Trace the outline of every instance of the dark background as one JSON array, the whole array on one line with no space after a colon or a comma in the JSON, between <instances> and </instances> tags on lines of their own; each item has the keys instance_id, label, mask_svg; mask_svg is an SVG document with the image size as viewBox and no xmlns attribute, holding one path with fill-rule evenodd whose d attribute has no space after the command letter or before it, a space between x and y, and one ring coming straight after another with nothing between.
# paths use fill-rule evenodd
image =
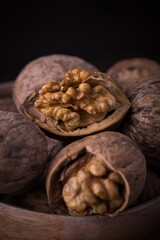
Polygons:
<instances>
[{"instance_id":1,"label":"dark background","mask_svg":"<svg viewBox=\"0 0 160 240\"><path fill-rule=\"evenodd\" d=\"M159 6L153 1L128 1L127 3L122 1L93 1L89 4L85 1L66 2L60 1L28 1L19 2L15 1L1 1L1 38L0 65L0 80L1 82L14 80L20 71L28 62L41 56L58 53L78 56L90 62L98 67L101 71L105 71L115 62L125 58L142 57L150 58L160 62L159 13Z\"/></svg>"}]
</instances>

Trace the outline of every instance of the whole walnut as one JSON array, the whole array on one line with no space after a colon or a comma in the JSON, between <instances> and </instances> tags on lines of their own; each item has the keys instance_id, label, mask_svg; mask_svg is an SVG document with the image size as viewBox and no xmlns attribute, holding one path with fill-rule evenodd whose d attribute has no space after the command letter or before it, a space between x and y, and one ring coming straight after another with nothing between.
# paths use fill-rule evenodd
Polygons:
<instances>
[{"instance_id":1,"label":"whole walnut","mask_svg":"<svg viewBox=\"0 0 160 240\"><path fill-rule=\"evenodd\" d=\"M157 62L153 60L145 58L131 58L133 59L128 59L122 60L116 63L107 70L107 74L110 75L117 84L127 95L129 98L128 91L135 83L135 80L138 78L148 77L155 76L158 74L160 74L160 64Z\"/></svg>"},{"instance_id":2,"label":"whole walnut","mask_svg":"<svg viewBox=\"0 0 160 240\"><path fill-rule=\"evenodd\" d=\"M47 143L46 138L42 131L29 120L24 117L18 113L7 112L5 111L0 111L0 193L8 194L11 195L16 194L20 194L28 190L36 181L42 174L46 166L48 157L47 150Z\"/></svg>"},{"instance_id":3,"label":"whole walnut","mask_svg":"<svg viewBox=\"0 0 160 240\"><path fill-rule=\"evenodd\" d=\"M13 95L14 101L18 109L20 105L24 102L25 98L34 90L47 83L51 80L59 82L60 81L65 77L65 73L70 69L77 67L87 70L92 72L97 71L97 68L91 64L80 58L75 56L71 56L60 54L53 54L55 55L44 56L29 62L19 74L15 82L13 91Z\"/></svg>"},{"instance_id":4,"label":"whole walnut","mask_svg":"<svg viewBox=\"0 0 160 240\"><path fill-rule=\"evenodd\" d=\"M153 167L160 167L160 96L160 76L155 77L140 79L135 80L135 84L129 92L131 102L132 106L126 120L123 124L121 131L128 136L135 142L136 142L142 151L146 158L148 164Z\"/></svg>"}]
</instances>

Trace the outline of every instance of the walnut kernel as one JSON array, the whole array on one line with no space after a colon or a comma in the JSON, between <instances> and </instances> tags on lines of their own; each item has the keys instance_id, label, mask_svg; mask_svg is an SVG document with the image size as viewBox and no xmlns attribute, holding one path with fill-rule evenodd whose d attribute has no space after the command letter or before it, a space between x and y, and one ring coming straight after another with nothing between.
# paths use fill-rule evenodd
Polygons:
<instances>
[{"instance_id":1,"label":"walnut kernel","mask_svg":"<svg viewBox=\"0 0 160 240\"><path fill-rule=\"evenodd\" d=\"M105 164L98 159L94 156L88 156L89 161L84 166L70 177L66 182L63 188L62 195L65 202L67 206L71 211L79 212L85 212L90 207L90 212L94 212L96 214L103 214L107 212L112 212L123 204L124 200L123 193L123 187L124 183L121 177L118 173L110 171L105 165Z\"/></svg>"},{"instance_id":2,"label":"walnut kernel","mask_svg":"<svg viewBox=\"0 0 160 240\"><path fill-rule=\"evenodd\" d=\"M116 106L116 100L114 96L104 86L98 85L93 86L85 81L91 74L85 70L81 70L77 69L69 70L66 74L66 79L60 83L56 83L51 81L47 84L43 86L39 93L39 98L35 102L35 107L40 111L46 116L56 119L59 123L62 129L66 131L73 131L79 127L85 127L95 122L98 122L104 119L108 112L112 111Z\"/></svg>"}]
</instances>

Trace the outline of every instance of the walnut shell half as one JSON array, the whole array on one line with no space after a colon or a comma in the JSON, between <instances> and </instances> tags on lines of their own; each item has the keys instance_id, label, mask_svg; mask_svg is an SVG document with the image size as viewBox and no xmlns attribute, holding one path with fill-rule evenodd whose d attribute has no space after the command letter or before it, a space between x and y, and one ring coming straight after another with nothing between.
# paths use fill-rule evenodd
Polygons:
<instances>
[{"instance_id":1,"label":"walnut shell half","mask_svg":"<svg viewBox=\"0 0 160 240\"><path fill-rule=\"evenodd\" d=\"M42 174L46 166L48 157L47 150L47 145L46 138L43 132L29 120L24 117L18 113L7 112L5 111L0 111L0 193L9 194L9 195L20 194L26 191L33 186Z\"/></svg>"},{"instance_id":2,"label":"walnut shell half","mask_svg":"<svg viewBox=\"0 0 160 240\"><path fill-rule=\"evenodd\" d=\"M60 203L65 202L69 209L71 214L76 212L80 214L85 214L89 215L95 213L102 214L106 214L113 217L135 202L143 189L146 177L146 162L142 153L135 143L125 135L117 132L111 132L104 132L81 139L70 144L61 150L51 162L47 172L46 187L48 199L50 204ZM99 192L99 185L102 186ZM102 187L106 186L106 190Z\"/></svg>"},{"instance_id":3,"label":"walnut shell half","mask_svg":"<svg viewBox=\"0 0 160 240\"><path fill-rule=\"evenodd\" d=\"M13 99L18 110L20 106L24 101L27 96L36 89L47 83L48 81L53 80L58 82L62 80L65 76L65 71L66 73L69 69L77 67L82 68L88 71L97 71L97 68L90 63L87 62L81 58L74 56L65 55L61 54L55 54L51 55L40 57L28 63L22 70L17 77L14 84L13 93Z\"/></svg>"},{"instance_id":4,"label":"walnut shell half","mask_svg":"<svg viewBox=\"0 0 160 240\"><path fill-rule=\"evenodd\" d=\"M141 79L137 79L134 86L129 92L130 98L132 105L130 112L127 117L122 127L122 132L135 141L142 151L146 158L147 162L150 166L160 168L160 99L159 95L160 91L160 76L148 78Z\"/></svg>"},{"instance_id":5,"label":"walnut shell half","mask_svg":"<svg viewBox=\"0 0 160 240\"><path fill-rule=\"evenodd\" d=\"M105 130L112 130L117 128L121 122L130 107L130 102L124 94L106 74L99 72L90 73L76 68L77 69L69 70L66 74L66 78L59 84L54 82L50 82L39 90L34 91L29 97L27 97L24 103L21 107L21 111L29 118L43 129L44 129L49 136L59 139L74 140L81 137Z\"/></svg>"}]
</instances>

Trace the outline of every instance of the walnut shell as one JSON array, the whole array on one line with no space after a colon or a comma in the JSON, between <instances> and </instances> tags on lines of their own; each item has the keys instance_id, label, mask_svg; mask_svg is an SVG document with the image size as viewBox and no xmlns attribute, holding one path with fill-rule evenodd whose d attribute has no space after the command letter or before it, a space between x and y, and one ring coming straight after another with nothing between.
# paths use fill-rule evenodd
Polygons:
<instances>
[{"instance_id":1,"label":"walnut shell","mask_svg":"<svg viewBox=\"0 0 160 240\"><path fill-rule=\"evenodd\" d=\"M24 117L18 113L7 112L5 111L0 111L0 174L0 193L10 194L19 194L26 191L33 185L37 178L39 178L43 172L46 166L47 162L47 145L46 138L42 131L29 120Z\"/></svg>"},{"instance_id":2,"label":"walnut shell","mask_svg":"<svg viewBox=\"0 0 160 240\"><path fill-rule=\"evenodd\" d=\"M86 127L78 128L73 131L65 131L59 127L56 120L50 117L46 117L44 114L37 110L34 103L39 97L39 89L34 91L30 96L26 98L25 102L21 106L21 112L34 122L40 126L45 132L48 136L62 140L72 141L82 137L106 130L113 130L118 127L125 116L130 107L130 103L128 99L125 95L117 86L106 74L100 72L91 73L84 81L86 83L90 83L91 86L101 86L105 87L116 100L116 105L115 109L104 116L103 120L95 123L95 122L91 124Z\"/></svg>"},{"instance_id":3,"label":"walnut shell","mask_svg":"<svg viewBox=\"0 0 160 240\"><path fill-rule=\"evenodd\" d=\"M75 56L71 56L60 54L53 54L55 55L44 56L29 62L19 74L14 84L13 95L14 101L16 105L17 109L19 109L19 107L24 101L26 97L30 95L32 91L47 83L48 81L53 80L58 82L64 79L66 71L67 73L68 69L71 69L77 67L84 69L88 71L97 71L97 68L91 64L80 58Z\"/></svg>"},{"instance_id":4,"label":"walnut shell","mask_svg":"<svg viewBox=\"0 0 160 240\"><path fill-rule=\"evenodd\" d=\"M77 161L78 155L82 154L82 150L83 151L90 153L94 155L103 161L109 169L120 174L124 182L124 201L121 207L117 209L112 213L107 215L114 216L125 209L127 207L134 203L142 191L145 182L146 176L146 162L144 157L140 150L134 142L126 136L120 133L116 132L101 132L103 133L96 134L74 142L68 145L59 152L56 156L50 163L47 174L46 183L46 187L48 199L50 204L53 204L63 200L61 198L62 193L63 181L64 175L67 169L73 166L71 165Z\"/></svg>"},{"instance_id":5,"label":"walnut shell","mask_svg":"<svg viewBox=\"0 0 160 240\"><path fill-rule=\"evenodd\" d=\"M154 167L160 167L160 109L160 100L159 96L160 88L160 76L156 77L146 78L138 80L139 79L135 80L135 84L129 92L130 98L132 105L129 113L127 118L122 127L121 131L129 137L134 141L135 141L142 151L146 158L148 164Z\"/></svg>"},{"instance_id":6,"label":"walnut shell","mask_svg":"<svg viewBox=\"0 0 160 240\"><path fill-rule=\"evenodd\" d=\"M135 80L138 78L148 77L155 76L159 74L160 74L160 64L153 60L145 58L134 58L132 59L128 59L122 60L116 63L107 70L107 74L111 76L115 81L120 88L129 96L128 93L128 89L129 89L135 84Z\"/></svg>"}]
</instances>

